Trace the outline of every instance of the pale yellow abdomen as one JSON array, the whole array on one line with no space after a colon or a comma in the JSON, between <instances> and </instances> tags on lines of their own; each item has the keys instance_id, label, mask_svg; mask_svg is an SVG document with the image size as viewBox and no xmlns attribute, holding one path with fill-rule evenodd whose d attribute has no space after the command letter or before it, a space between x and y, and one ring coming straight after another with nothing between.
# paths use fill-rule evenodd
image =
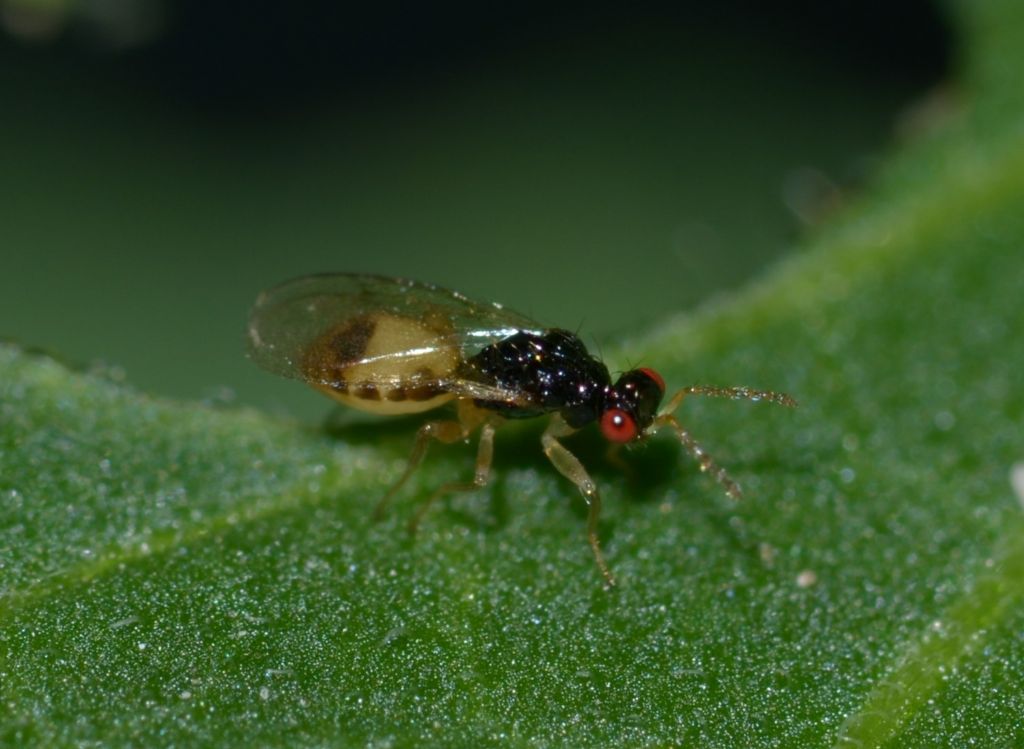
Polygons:
<instances>
[{"instance_id":1,"label":"pale yellow abdomen","mask_svg":"<svg viewBox=\"0 0 1024 749\"><path fill-rule=\"evenodd\" d=\"M307 351L303 364L304 373L315 388L348 406L369 412L388 415L416 413L431 409L455 398L444 387L444 382L451 377L461 361L459 349L454 345L445 319L434 320L405 317L389 313L372 313L353 318L334 327L315 341Z\"/></svg>"}]
</instances>

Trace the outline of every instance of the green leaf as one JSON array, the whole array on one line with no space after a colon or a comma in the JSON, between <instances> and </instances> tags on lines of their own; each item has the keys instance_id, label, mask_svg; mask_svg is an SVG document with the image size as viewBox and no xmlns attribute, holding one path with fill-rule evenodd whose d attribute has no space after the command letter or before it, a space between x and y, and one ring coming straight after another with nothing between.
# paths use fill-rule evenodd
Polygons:
<instances>
[{"instance_id":1,"label":"green leaf","mask_svg":"<svg viewBox=\"0 0 1024 749\"><path fill-rule=\"evenodd\" d=\"M415 507L438 483L471 473L472 449L436 447L384 523L371 523L370 509L401 470L416 422L407 420L308 431L254 412L154 400L101 373L82 373L11 347L0 348L0 738L6 745L371 745L1007 746L1024 744L1024 500L1010 479L1024 462L1024 104L1019 89L1024 27L1013 2L973 3L962 19L971 58L962 76L971 95L963 111L895 157L875 185L807 250L748 289L628 343L611 358L655 365L670 383L746 384L791 392L802 404L796 411L742 402L686 401L679 418L746 487L746 500L735 506L666 438L625 457L631 471L615 468L592 437L567 440L596 476L606 499L601 535L620 587L606 592L584 539L586 507L539 453L539 425L524 423L499 431L494 483L433 510L414 541L403 530Z\"/></svg>"}]
</instances>

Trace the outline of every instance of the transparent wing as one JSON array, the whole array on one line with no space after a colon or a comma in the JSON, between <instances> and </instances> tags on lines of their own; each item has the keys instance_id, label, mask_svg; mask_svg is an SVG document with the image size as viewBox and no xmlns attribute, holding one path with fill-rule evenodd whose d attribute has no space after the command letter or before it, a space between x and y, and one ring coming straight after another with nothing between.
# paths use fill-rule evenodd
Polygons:
<instances>
[{"instance_id":1,"label":"transparent wing","mask_svg":"<svg viewBox=\"0 0 1024 749\"><path fill-rule=\"evenodd\" d=\"M494 384L460 378L453 367L438 366L439 359L458 364L491 344L518 332L543 330L535 321L496 304L475 302L457 292L417 281L372 275L343 273L312 275L292 280L259 294L248 320L248 355L261 367L276 374L331 388L358 388L368 383L379 387L383 378L391 387L431 389L484 400L518 401L518 395ZM412 320L409 335L391 335L365 351L359 325L368 328L378 320ZM335 368L309 366L311 352L320 351L326 344L343 351L348 346L343 375ZM360 378L359 372L373 373Z\"/></svg>"}]
</instances>

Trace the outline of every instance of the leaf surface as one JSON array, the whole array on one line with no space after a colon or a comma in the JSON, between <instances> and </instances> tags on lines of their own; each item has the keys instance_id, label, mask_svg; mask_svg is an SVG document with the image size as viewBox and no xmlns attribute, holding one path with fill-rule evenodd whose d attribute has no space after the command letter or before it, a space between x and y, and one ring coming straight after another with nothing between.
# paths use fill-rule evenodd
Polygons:
<instances>
[{"instance_id":1,"label":"leaf surface","mask_svg":"<svg viewBox=\"0 0 1024 749\"><path fill-rule=\"evenodd\" d=\"M988 1L962 13L970 62L963 71L967 106L952 120L894 156L874 186L797 256L742 292L664 324L610 354L615 364L640 361L658 368L670 384L742 384L788 391L801 401L797 411L740 402L687 401L679 418L747 490L744 502L735 506L665 438L626 458L626 473L607 462L594 438L569 440L605 491L602 538L621 586L605 592L585 542L583 502L540 454L537 425L514 425L498 433L495 482L432 511L415 541L403 532L415 504L441 482L471 473L472 451L436 447L386 521L371 523L372 505L401 470L415 422L349 425L330 435L251 412L156 400L96 373L82 373L11 347L0 348L0 740L8 745L259 745L871 746L1018 745L1024 741L1024 530L1020 468L1024 460L1024 125L1018 79L1024 30L1013 3Z\"/></svg>"}]
</instances>

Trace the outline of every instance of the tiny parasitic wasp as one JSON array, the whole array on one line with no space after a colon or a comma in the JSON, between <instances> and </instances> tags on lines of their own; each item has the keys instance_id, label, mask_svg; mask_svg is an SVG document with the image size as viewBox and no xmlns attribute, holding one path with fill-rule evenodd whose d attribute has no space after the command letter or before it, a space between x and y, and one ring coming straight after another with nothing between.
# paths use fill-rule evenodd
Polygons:
<instances>
[{"instance_id":1,"label":"tiny parasitic wasp","mask_svg":"<svg viewBox=\"0 0 1024 749\"><path fill-rule=\"evenodd\" d=\"M444 483L421 505L409 527L413 530L431 504L443 495L484 487L490 476L495 429L505 420L551 415L541 438L542 450L556 469L576 485L588 503L587 537L600 571L610 586L615 581L601 551L597 531L601 506L599 490L579 460L559 440L595 421L609 443L635 443L664 428L672 431L705 472L712 475L730 497L739 498L741 489L676 420L674 413L688 395L707 395L797 405L787 394L740 387L691 386L679 390L661 407L666 391L663 378L651 368L626 371L613 382L606 365L589 353L577 335L562 329L544 327L497 304L475 302L454 291L416 281L372 275L344 273L313 275L291 280L260 294L250 313L248 331L250 357L261 367L280 375L301 380L343 404L376 414L408 414L426 411L455 401L457 418L429 421L419 428L405 471L377 504L377 518L421 462L432 439L450 444L480 433L473 481Z\"/></svg>"}]
</instances>

